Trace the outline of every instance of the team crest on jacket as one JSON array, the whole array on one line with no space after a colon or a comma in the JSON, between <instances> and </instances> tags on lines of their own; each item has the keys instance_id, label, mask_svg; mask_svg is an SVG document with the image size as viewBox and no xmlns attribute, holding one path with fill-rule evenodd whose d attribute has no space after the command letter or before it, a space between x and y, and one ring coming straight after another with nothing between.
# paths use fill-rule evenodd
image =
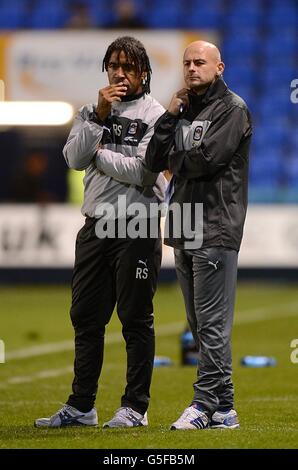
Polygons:
<instances>
[{"instance_id":1,"label":"team crest on jacket","mask_svg":"<svg viewBox=\"0 0 298 470\"><path fill-rule=\"evenodd\" d=\"M136 122L132 122L129 126L127 133L131 135L135 135L137 131L138 127L138 123Z\"/></svg>"},{"instance_id":2,"label":"team crest on jacket","mask_svg":"<svg viewBox=\"0 0 298 470\"><path fill-rule=\"evenodd\" d=\"M198 126L194 129L193 140L195 141L199 141L201 139L203 131L203 126L200 125Z\"/></svg>"},{"instance_id":3,"label":"team crest on jacket","mask_svg":"<svg viewBox=\"0 0 298 470\"><path fill-rule=\"evenodd\" d=\"M211 121L205 120L195 120L191 123L185 119L180 121L177 127L177 131L175 141L177 150L189 150L193 148L198 147L201 145L203 139L211 124Z\"/></svg>"},{"instance_id":4,"label":"team crest on jacket","mask_svg":"<svg viewBox=\"0 0 298 470\"><path fill-rule=\"evenodd\" d=\"M184 143L185 148L190 147L188 148L192 148L200 146L203 139L211 123L211 122L206 120L204 121L193 121L191 125L188 133L188 137ZM190 140L187 142L188 138Z\"/></svg>"}]
</instances>

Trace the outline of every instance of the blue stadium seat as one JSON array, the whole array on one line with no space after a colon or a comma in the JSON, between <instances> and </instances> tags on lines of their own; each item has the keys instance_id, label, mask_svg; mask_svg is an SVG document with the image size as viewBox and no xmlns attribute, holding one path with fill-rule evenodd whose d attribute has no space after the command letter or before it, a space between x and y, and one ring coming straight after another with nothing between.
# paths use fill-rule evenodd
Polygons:
<instances>
[{"instance_id":1,"label":"blue stadium seat","mask_svg":"<svg viewBox=\"0 0 298 470\"><path fill-rule=\"evenodd\" d=\"M258 196L256 202L271 202L275 200L276 196L275 192L279 189L280 185L280 179L278 174L265 173L265 169L259 174L254 174L251 165L249 173L249 195L251 196L252 191L258 190ZM268 196L268 189L272 189L270 192ZM249 201L251 198L249 197Z\"/></svg>"},{"instance_id":2,"label":"blue stadium seat","mask_svg":"<svg viewBox=\"0 0 298 470\"><path fill-rule=\"evenodd\" d=\"M294 154L290 155L287 159L285 159L284 165L284 169L287 180L287 182L290 187L295 187L298 191L298 150L296 154Z\"/></svg>"},{"instance_id":3,"label":"blue stadium seat","mask_svg":"<svg viewBox=\"0 0 298 470\"><path fill-rule=\"evenodd\" d=\"M249 55L254 56L258 53L260 44L258 36L256 34L255 36L251 35L235 37L234 35L228 35L225 39L222 45L223 52L232 56L232 55L236 56L241 57Z\"/></svg>"},{"instance_id":4,"label":"blue stadium seat","mask_svg":"<svg viewBox=\"0 0 298 470\"><path fill-rule=\"evenodd\" d=\"M0 6L0 29L15 29L24 27L26 22L26 14L25 5L17 5L14 1L12 4L8 3Z\"/></svg>"},{"instance_id":5,"label":"blue stadium seat","mask_svg":"<svg viewBox=\"0 0 298 470\"><path fill-rule=\"evenodd\" d=\"M95 5L99 8L107 8L111 6L111 2L108 0L78 0L78 3L85 4L83 5L90 6ZM75 3L75 0L71 0L71 3ZM52 1L50 0L45 0L48 1ZM55 0L58 1L60 0Z\"/></svg>"},{"instance_id":6,"label":"blue stadium seat","mask_svg":"<svg viewBox=\"0 0 298 470\"><path fill-rule=\"evenodd\" d=\"M221 27L222 22L222 18L224 11L219 3L213 4L213 2L205 3L201 2L193 5L189 12L185 17L183 23L186 27L191 28L206 28L210 29L212 28L217 29Z\"/></svg>"},{"instance_id":7,"label":"blue stadium seat","mask_svg":"<svg viewBox=\"0 0 298 470\"><path fill-rule=\"evenodd\" d=\"M252 25L248 26L246 25L240 26L237 24L233 24L228 29L224 31L225 34L225 38L232 38L236 41L240 38L244 37L257 38L258 41L260 39L261 33L260 28L256 25Z\"/></svg>"},{"instance_id":8,"label":"blue stadium seat","mask_svg":"<svg viewBox=\"0 0 298 470\"><path fill-rule=\"evenodd\" d=\"M280 34L281 28L277 21L276 25L275 23L274 23L270 25L266 25L266 31L269 37L271 35L276 35ZM292 25L292 21L291 23L288 23L283 26L283 34L295 34L297 29L297 26L295 22Z\"/></svg>"},{"instance_id":9,"label":"blue stadium seat","mask_svg":"<svg viewBox=\"0 0 298 470\"><path fill-rule=\"evenodd\" d=\"M175 28L181 25L185 17L181 17L179 8L174 4L171 5L167 6L160 5L156 8L150 11L147 20L147 26L154 28Z\"/></svg>"},{"instance_id":10,"label":"blue stadium seat","mask_svg":"<svg viewBox=\"0 0 298 470\"><path fill-rule=\"evenodd\" d=\"M228 30L235 27L249 27L253 28L260 27L263 21L262 13L259 9L251 10L231 9L224 17L224 22L223 26Z\"/></svg>"},{"instance_id":11,"label":"blue stadium seat","mask_svg":"<svg viewBox=\"0 0 298 470\"><path fill-rule=\"evenodd\" d=\"M269 94L264 93L259 100L259 107L260 113L265 119L267 118L271 120L274 119L276 120L276 116L288 116L291 112L291 107L290 94L288 90L286 94L280 93L281 94L275 93L267 93Z\"/></svg>"},{"instance_id":12,"label":"blue stadium seat","mask_svg":"<svg viewBox=\"0 0 298 470\"><path fill-rule=\"evenodd\" d=\"M220 10L224 9L226 1L227 0L209 0L207 7L215 9ZM206 6L206 3L202 2L202 0L187 0L182 3L186 4L188 3L192 4L193 7L201 7L203 3L204 5L202 6ZM177 0L180 1L181 3L181 0ZM158 1L160 0L155 0Z\"/></svg>"},{"instance_id":13,"label":"blue stadium seat","mask_svg":"<svg viewBox=\"0 0 298 470\"><path fill-rule=\"evenodd\" d=\"M273 63L276 69L294 69L296 64L296 54L292 54L284 53L280 55L276 56L278 55L271 53L269 54L262 54L262 67L265 68L272 67Z\"/></svg>"},{"instance_id":14,"label":"blue stadium seat","mask_svg":"<svg viewBox=\"0 0 298 470\"><path fill-rule=\"evenodd\" d=\"M191 15L187 17L184 18L183 24L182 26L189 29L219 29L221 25L221 16L219 13L213 14L214 13L203 14L199 14L199 12L197 16Z\"/></svg>"},{"instance_id":15,"label":"blue stadium seat","mask_svg":"<svg viewBox=\"0 0 298 470\"><path fill-rule=\"evenodd\" d=\"M254 131L254 139L256 139L256 143L258 143L259 147L263 146L267 146L268 150L272 145L274 148L283 147L288 142L289 132L286 126L277 124L279 122L263 121Z\"/></svg>"},{"instance_id":16,"label":"blue stadium seat","mask_svg":"<svg viewBox=\"0 0 298 470\"><path fill-rule=\"evenodd\" d=\"M2 9L4 7L12 7L22 9L27 8L29 0L0 0L0 9Z\"/></svg>"},{"instance_id":17,"label":"blue stadium seat","mask_svg":"<svg viewBox=\"0 0 298 470\"><path fill-rule=\"evenodd\" d=\"M291 8L295 6L297 2L295 1L297 0L271 0L271 8ZM258 0L253 0L256 1Z\"/></svg>"},{"instance_id":18,"label":"blue stadium seat","mask_svg":"<svg viewBox=\"0 0 298 470\"><path fill-rule=\"evenodd\" d=\"M297 41L296 35L293 35L292 32L289 34L275 35L268 36L267 41L263 44L263 48L264 54L268 56L272 56L287 55L295 54L298 52Z\"/></svg>"},{"instance_id":19,"label":"blue stadium seat","mask_svg":"<svg viewBox=\"0 0 298 470\"><path fill-rule=\"evenodd\" d=\"M288 100L290 95L292 78L296 78L296 74L293 75L293 68L289 71L281 72L282 80L279 77L277 69L275 74L276 80L272 80L272 86L268 87L267 83L263 78L260 82L262 94L278 99L283 99ZM274 70L273 72L271 68L269 73L274 75ZM259 74L262 75L263 71L261 68ZM267 68L263 70L268 70Z\"/></svg>"},{"instance_id":20,"label":"blue stadium seat","mask_svg":"<svg viewBox=\"0 0 298 470\"><path fill-rule=\"evenodd\" d=\"M230 0L229 5L230 9L240 11L238 10L244 11L249 10L260 11L263 9L263 5L262 0L250 0L249 3L243 2L243 0Z\"/></svg>"},{"instance_id":21,"label":"blue stadium seat","mask_svg":"<svg viewBox=\"0 0 298 470\"><path fill-rule=\"evenodd\" d=\"M266 107L258 107L260 108L255 111L257 111L258 119L258 126L262 126L265 123L271 123L273 127L277 128L280 127L290 126L292 121L292 118L290 113L288 110L284 111L277 110L277 112L274 108Z\"/></svg>"},{"instance_id":22,"label":"blue stadium seat","mask_svg":"<svg viewBox=\"0 0 298 470\"><path fill-rule=\"evenodd\" d=\"M298 157L298 134L297 129L294 125L290 132L290 140L293 152L297 155L297 159ZM298 179L297 181L297 187L298 185Z\"/></svg>"},{"instance_id":23,"label":"blue stadium seat","mask_svg":"<svg viewBox=\"0 0 298 470\"><path fill-rule=\"evenodd\" d=\"M117 19L114 9L111 8L106 6L106 0L102 0L102 1L98 3L94 1L90 3L89 8L90 17L94 20L95 25L99 27L105 27L109 25L116 23Z\"/></svg>"},{"instance_id":24,"label":"blue stadium seat","mask_svg":"<svg viewBox=\"0 0 298 470\"><path fill-rule=\"evenodd\" d=\"M273 1L269 8L268 9L270 14L274 15L283 14L289 14L295 12L297 7L297 3L296 0L291 1L287 1L280 0L278 1Z\"/></svg>"},{"instance_id":25,"label":"blue stadium seat","mask_svg":"<svg viewBox=\"0 0 298 470\"><path fill-rule=\"evenodd\" d=\"M271 148L266 154L262 153L255 153L251 155L250 164L250 183L256 185L277 185L280 180L281 172L283 165L283 159L284 157L281 151L277 151Z\"/></svg>"},{"instance_id":26,"label":"blue stadium seat","mask_svg":"<svg viewBox=\"0 0 298 470\"><path fill-rule=\"evenodd\" d=\"M145 3L150 4L151 9L155 9L159 7L164 8L169 8L174 7L172 8L180 9L181 5L181 0L150 0L146 2L147 1L143 0L142 4L145 5ZM186 10L189 5L190 7L189 2L185 2L184 5L184 6ZM135 4L136 3L140 3L136 0Z\"/></svg>"},{"instance_id":27,"label":"blue stadium seat","mask_svg":"<svg viewBox=\"0 0 298 470\"><path fill-rule=\"evenodd\" d=\"M278 8L270 9L268 13L265 18L266 25L270 28L280 28L280 32L286 28L292 28L297 27L298 23L298 15L297 6L289 7L282 5L282 1L281 4Z\"/></svg>"},{"instance_id":28,"label":"blue stadium seat","mask_svg":"<svg viewBox=\"0 0 298 470\"><path fill-rule=\"evenodd\" d=\"M252 67L248 67L246 62L242 63L238 61L227 63L224 72L227 82L228 79L234 83L238 83L244 85L250 85L255 79L255 69Z\"/></svg>"},{"instance_id":29,"label":"blue stadium seat","mask_svg":"<svg viewBox=\"0 0 298 470\"><path fill-rule=\"evenodd\" d=\"M297 74L295 68L282 68L278 66L276 67L273 65L267 67L262 70L261 77L261 82L265 91L272 94L273 91L279 95L286 89L286 93L289 97L290 84L293 79L296 78Z\"/></svg>"},{"instance_id":30,"label":"blue stadium seat","mask_svg":"<svg viewBox=\"0 0 298 470\"><path fill-rule=\"evenodd\" d=\"M296 133L297 133L298 125L298 103L296 102L292 102L291 100L290 107L290 114L292 121L292 123L295 128ZM292 90L292 99L293 99L297 100L298 96L298 89L297 92L293 89ZM298 146L297 147L298 149Z\"/></svg>"},{"instance_id":31,"label":"blue stadium seat","mask_svg":"<svg viewBox=\"0 0 298 470\"><path fill-rule=\"evenodd\" d=\"M225 67L224 76L225 80L229 85L230 87L234 87L238 84L244 86L250 86L254 83L256 75L254 69L246 67L244 63L244 65L230 66Z\"/></svg>"},{"instance_id":32,"label":"blue stadium seat","mask_svg":"<svg viewBox=\"0 0 298 470\"><path fill-rule=\"evenodd\" d=\"M251 68L255 70L260 68L259 67L258 61L256 55L244 55L237 52L236 54L234 53L227 52L224 48L225 47L221 47L222 58L227 68L233 67L234 68L241 67L245 67L249 70Z\"/></svg>"},{"instance_id":33,"label":"blue stadium seat","mask_svg":"<svg viewBox=\"0 0 298 470\"><path fill-rule=\"evenodd\" d=\"M67 8L71 6L71 3L76 3L76 0L60 0L62 1L56 0L38 0L34 1L27 0L27 3L31 4L32 8L35 9L57 9L62 6ZM82 1L78 0L78 3L82 3L80 2Z\"/></svg>"},{"instance_id":34,"label":"blue stadium seat","mask_svg":"<svg viewBox=\"0 0 298 470\"><path fill-rule=\"evenodd\" d=\"M66 22L69 17L70 12L62 1L61 3L43 3L38 6L31 14L30 19L29 26L34 29L53 29L65 27L64 26Z\"/></svg>"}]
</instances>

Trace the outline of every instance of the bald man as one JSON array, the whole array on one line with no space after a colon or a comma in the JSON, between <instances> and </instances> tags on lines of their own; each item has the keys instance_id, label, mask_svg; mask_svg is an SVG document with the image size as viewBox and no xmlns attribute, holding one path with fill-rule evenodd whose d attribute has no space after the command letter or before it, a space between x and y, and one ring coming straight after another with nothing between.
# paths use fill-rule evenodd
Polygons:
<instances>
[{"instance_id":1,"label":"bald man","mask_svg":"<svg viewBox=\"0 0 298 470\"><path fill-rule=\"evenodd\" d=\"M188 46L183 57L183 65L186 88L175 93L168 108L157 123L146 153L146 164L152 172L168 170L174 174L169 187L169 205L165 243L174 247L176 271L184 298L187 317L198 351L198 370L192 401L170 429L238 428L240 424L234 406L234 390L232 381L231 340L237 272L237 259L242 237L247 205L248 165L249 146L252 132L249 112L245 103L241 98L228 89L222 77L224 66L218 49L215 45L202 41L195 41ZM191 230L186 233L185 228L190 222Z\"/></svg>"}]
</instances>

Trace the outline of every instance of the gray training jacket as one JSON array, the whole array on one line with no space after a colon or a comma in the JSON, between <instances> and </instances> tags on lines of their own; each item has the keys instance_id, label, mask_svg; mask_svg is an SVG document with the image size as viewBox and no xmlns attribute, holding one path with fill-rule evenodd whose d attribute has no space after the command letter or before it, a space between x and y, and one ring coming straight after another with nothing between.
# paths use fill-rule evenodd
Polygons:
<instances>
[{"instance_id":1,"label":"gray training jacket","mask_svg":"<svg viewBox=\"0 0 298 470\"><path fill-rule=\"evenodd\" d=\"M85 170L84 185L84 202L82 208L82 215L92 217L96 216L96 209L100 204L109 203L113 205L117 215L117 203L119 195L126 196L127 205L135 202L142 203L149 209L149 204L153 202L159 202L163 200L167 182L162 173L154 173L146 169L144 161L147 146L154 131L155 122L164 113L164 109L151 95L141 94L130 100L112 103L112 109L110 114L104 122L99 122L95 113L96 105L89 104L84 106L78 111L68 138L63 150L63 154L69 167L78 170Z\"/></svg>"}]
</instances>

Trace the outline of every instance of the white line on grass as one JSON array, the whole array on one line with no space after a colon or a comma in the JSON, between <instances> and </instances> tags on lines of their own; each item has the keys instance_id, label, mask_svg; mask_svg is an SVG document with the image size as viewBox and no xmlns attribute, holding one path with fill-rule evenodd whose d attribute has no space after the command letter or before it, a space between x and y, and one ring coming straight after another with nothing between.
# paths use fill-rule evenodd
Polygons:
<instances>
[{"instance_id":1,"label":"white line on grass","mask_svg":"<svg viewBox=\"0 0 298 470\"><path fill-rule=\"evenodd\" d=\"M74 344L73 340L68 340L64 341L47 343L36 346L15 350L6 353L5 358L7 362L14 359L23 359L47 354L51 354L71 350L74 348Z\"/></svg>"},{"instance_id":2,"label":"white line on grass","mask_svg":"<svg viewBox=\"0 0 298 470\"><path fill-rule=\"evenodd\" d=\"M252 402L250 401L259 402L276 402L287 401L285 402L291 401L295 402L298 401L298 397L292 396L279 396L275 397L269 396L266 396L262 397L251 397L248 399L241 399L237 401L244 402Z\"/></svg>"},{"instance_id":3,"label":"white line on grass","mask_svg":"<svg viewBox=\"0 0 298 470\"><path fill-rule=\"evenodd\" d=\"M40 400L18 400L12 399L14 400L0 400L0 406L12 406L12 404L14 408L17 407L28 407L33 405L36 404L40 405ZM55 405L57 404L57 400L53 401L54 400L44 400L43 398L42 403L44 404L51 405Z\"/></svg>"},{"instance_id":4,"label":"white line on grass","mask_svg":"<svg viewBox=\"0 0 298 470\"><path fill-rule=\"evenodd\" d=\"M74 340L67 340L63 341L43 344L36 346L20 349L9 352L7 352L5 357L7 361L18 359L22 359L44 355L49 354L74 350ZM171 334L180 332L185 324L184 322L176 322L173 323L162 325L157 328L157 336L166 336ZM112 344L119 343L123 338L121 332L112 332L107 335L105 340L105 344Z\"/></svg>"},{"instance_id":5,"label":"white line on grass","mask_svg":"<svg viewBox=\"0 0 298 470\"><path fill-rule=\"evenodd\" d=\"M290 317L294 316L298 317L298 302L296 301L294 302L270 307L266 307L240 312L239 313L240 315L235 318L235 323L236 325L240 324L251 323L269 320L282 317Z\"/></svg>"},{"instance_id":6,"label":"white line on grass","mask_svg":"<svg viewBox=\"0 0 298 470\"><path fill-rule=\"evenodd\" d=\"M298 302L293 302L291 303L242 311L238 311L234 324L237 325L264 321L282 317L286 317L297 316L298 306ZM19 359L23 359L73 350L74 348L74 344L73 340L64 340L66 341L55 342L43 344L36 346L15 350L6 353L6 359L7 361ZM161 325L156 328L156 333L157 337L162 336L167 336L171 334L181 333L187 321L181 321L172 323ZM122 341L122 334L119 332L112 332L107 335L105 342L107 344L114 344Z\"/></svg>"},{"instance_id":7,"label":"white line on grass","mask_svg":"<svg viewBox=\"0 0 298 470\"><path fill-rule=\"evenodd\" d=\"M73 374L73 365L62 368L58 369L48 369L37 372L30 375L18 376L14 376L5 380L7 381L0 382L0 389L6 388L7 385L21 385L32 382L38 380L54 378L66 375L67 374ZM119 367L119 363L111 363L107 364L104 364L104 368L113 369ZM1 406L1 400L0 403Z\"/></svg>"},{"instance_id":8,"label":"white line on grass","mask_svg":"<svg viewBox=\"0 0 298 470\"><path fill-rule=\"evenodd\" d=\"M288 304L283 304L282 306L268 307L239 312L235 320L235 325L240 324L251 323L268 320L273 318L297 316L298 302L293 302ZM68 340L55 343L44 344L39 346L12 351L5 356L8 360L16 359L20 359L66 351L74 349L73 341ZM57 377L73 372L73 366L68 366L60 369L53 369L45 370L26 376L14 376L4 382L0 383L0 389L8 385L29 383L36 380ZM186 322L176 322L174 323L160 325L157 329L157 336L165 336L176 333L180 333ZM106 339L106 344L112 344L119 343L122 339L121 333L117 332L113 332L108 335ZM266 402L266 396L262 399Z\"/></svg>"},{"instance_id":9,"label":"white line on grass","mask_svg":"<svg viewBox=\"0 0 298 470\"><path fill-rule=\"evenodd\" d=\"M35 380L50 378L58 377L68 373L72 373L73 371L73 366L68 366L63 368L57 369L53 369L45 370L35 373L31 375L23 376L16 376L12 377L6 381L6 384L15 384L19 385L20 384L29 383Z\"/></svg>"}]
</instances>

